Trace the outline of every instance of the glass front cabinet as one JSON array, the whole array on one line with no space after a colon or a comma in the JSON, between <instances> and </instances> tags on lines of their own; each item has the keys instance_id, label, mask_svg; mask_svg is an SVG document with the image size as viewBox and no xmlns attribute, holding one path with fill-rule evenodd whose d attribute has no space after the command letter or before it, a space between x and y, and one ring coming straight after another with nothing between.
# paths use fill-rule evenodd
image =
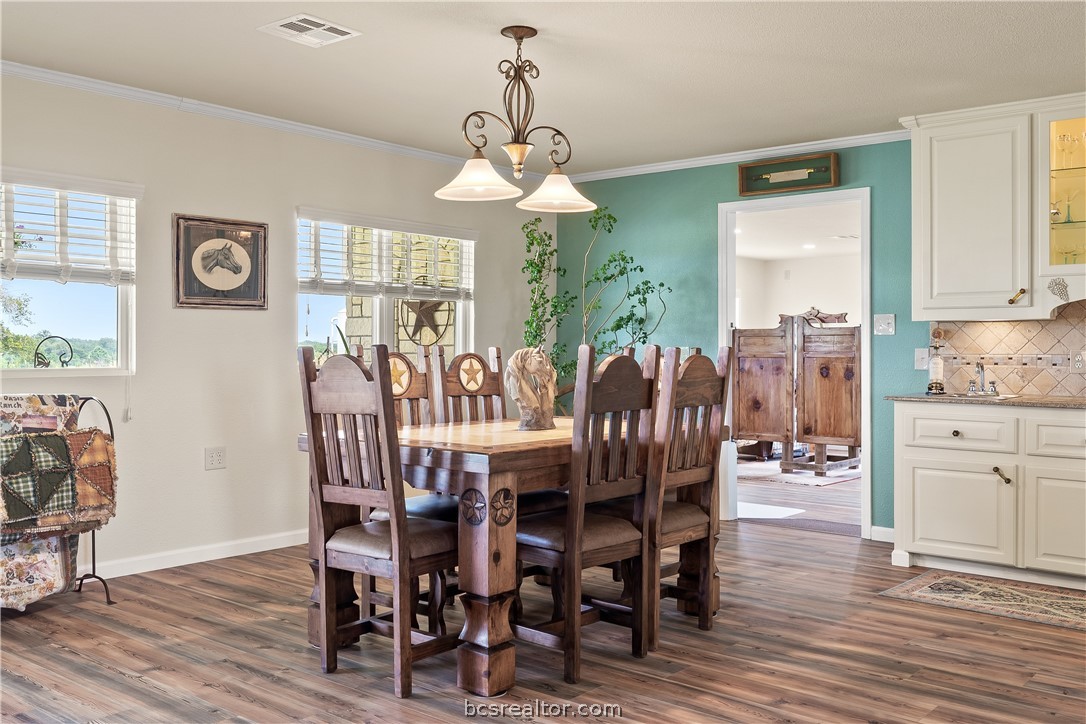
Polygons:
<instances>
[{"instance_id":1,"label":"glass front cabinet","mask_svg":"<svg viewBox=\"0 0 1086 724\"><path fill-rule=\"evenodd\" d=\"M1039 276L1055 278L1086 275L1086 119L1083 115L1086 110L1081 104L1071 104L1066 108L1037 114L1035 157L1037 165L1035 234Z\"/></svg>"}]
</instances>

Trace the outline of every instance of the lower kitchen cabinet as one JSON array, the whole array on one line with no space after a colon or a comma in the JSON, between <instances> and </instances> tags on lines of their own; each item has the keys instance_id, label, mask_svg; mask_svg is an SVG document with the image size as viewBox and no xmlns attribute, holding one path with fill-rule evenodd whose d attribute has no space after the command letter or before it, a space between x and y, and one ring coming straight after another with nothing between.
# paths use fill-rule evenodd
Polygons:
<instances>
[{"instance_id":1,"label":"lower kitchen cabinet","mask_svg":"<svg viewBox=\"0 0 1086 724\"><path fill-rule=\"evenodd\" d=\"M1086 576L1086 414L1082 410L1011 406L1004 403L987 405L946 402L898 401L895 405L895 563L910 565L915 554L1082 576Z\"/></svg>"}]
</instances>

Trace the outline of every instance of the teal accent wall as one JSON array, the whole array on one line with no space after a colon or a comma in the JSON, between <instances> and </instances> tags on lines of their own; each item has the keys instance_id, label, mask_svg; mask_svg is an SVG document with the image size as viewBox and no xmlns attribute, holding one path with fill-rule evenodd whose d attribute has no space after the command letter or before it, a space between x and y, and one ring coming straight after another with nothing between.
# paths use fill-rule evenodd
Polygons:
<instances>
[{"instance_id":1,"label":"teal accent wall","mask_svg":"<svg viewBox=\"0 0 1086 724\"><path fill-rule=\"evenodd\" d=\"M738 201L737 163L588 182L578 185L583 193L619 219L611 236L602 233L593 250L590 269L612 251L624 249L646 268L646 277L667 283L675 289L668 299L669 309L652 341L663 346L700 346L710 351L718 346L718 203ZM892 313L897 317L896 336L873 336L871 355L872 439L865 442L871 455L873 526L893 528L893 403L883 399L886 395L916 393L926 387L926 372L912 370L913 348L927 346L928 324L911 321L911 243L910 146L908 140L839 150L841 188L871 188L871 312ZM557 236L560 264L570 271L559 287L578 293L584 252L592 236L587 214L559 215ZM578 321L572 317L559 331L559 340L568 344L573 355L580 340Z\"/></svg>"}]
</instances>

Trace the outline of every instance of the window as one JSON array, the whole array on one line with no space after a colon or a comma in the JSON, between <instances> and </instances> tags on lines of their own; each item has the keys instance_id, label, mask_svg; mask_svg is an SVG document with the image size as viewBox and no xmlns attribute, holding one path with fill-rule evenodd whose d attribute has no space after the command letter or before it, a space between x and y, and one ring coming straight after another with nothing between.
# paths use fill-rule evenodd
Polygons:
<instances>
[{"instance_id":1,"label":"window","mask_svg":"<svg viewBox=\"0 0 1086 724\"><path fill-rule=\"evenodd\" d=\"M0 368L25 369L37 367L124 370L132 369L132 309L135 279L135 204L142 194L140 186L4 168L0 185L0 307Z\"/></svg>"},{"instance_id":2,"label":"window","mask_svg":"<svg viewBox=\"0 0 1086 724\"><path fill-rule=\"evenodd\" d=\"M449 356L471 347L474 243L473 232L305 209L298 209L299 344L313 346L319 355L343 352L345 344L362 345L365 351L374 343L388 344L389 348L413 356L419 345L441 345Z\"/></svg>"}]
</instances>

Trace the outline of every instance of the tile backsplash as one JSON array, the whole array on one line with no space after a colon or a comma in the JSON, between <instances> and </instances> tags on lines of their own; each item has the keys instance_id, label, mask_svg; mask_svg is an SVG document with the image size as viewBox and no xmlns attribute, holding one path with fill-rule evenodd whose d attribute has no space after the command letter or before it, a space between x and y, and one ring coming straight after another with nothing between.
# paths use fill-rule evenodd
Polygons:
<instances>
[{"instance_id":1,"label":"tile backsplash","mask_svg":"<svg viewBox=\"0 0 1086 724\"><path fill-rule=\"evenodd\" d=\"M1086 396L1086 366L1079 369L1074 368L1075 355L1086 353L1086 301L1075 301L1061 307L1055 319L1014 322L933 322L932 329L943 329L946 345L940 349L948 393L967 391L969 381L976 378L975 366L978 361L984 364L987 381L996 381L998 392L1025 395Z\"/></svg>"}]
</instances>

